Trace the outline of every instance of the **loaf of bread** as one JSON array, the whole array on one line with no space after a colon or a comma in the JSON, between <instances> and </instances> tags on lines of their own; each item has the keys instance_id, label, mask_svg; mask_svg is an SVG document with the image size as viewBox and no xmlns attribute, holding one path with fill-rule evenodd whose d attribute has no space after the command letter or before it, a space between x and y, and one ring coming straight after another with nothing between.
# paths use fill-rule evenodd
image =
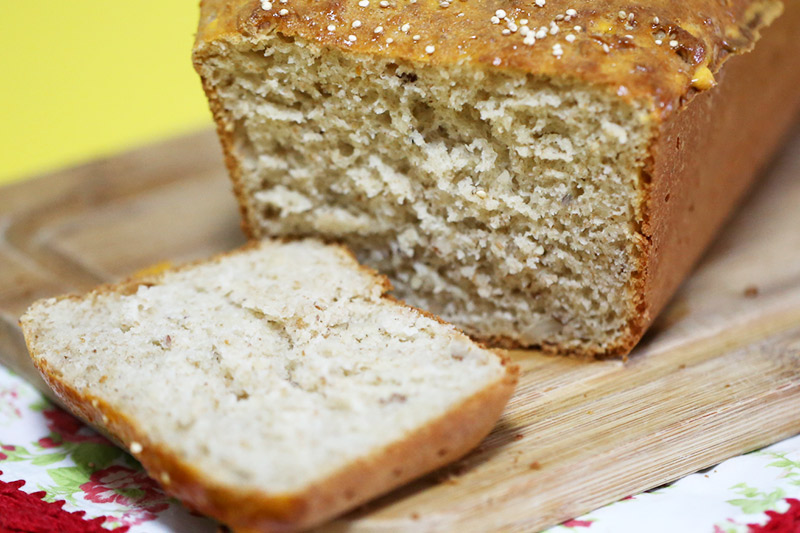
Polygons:
<instances>
[{"instance_id":1,"label":"loaf of bread","mask_svg":"<svg viewBox=\"0 0 800 533\"><path fill-rule=\"evenodd\" d=\"M508 346L537 346L553 351L590 356L622 355L630 351L702 252L791 123L799 104L800 1L748 0L457 1L453 0L203 0L194 58L213 111L249 236L319 236L347 243L361 261L389 275L399 297L455 323L477 338Z\"/></svg>"},{"instance_id":2,"label":"loaf of bread","mask_svg":"<svg viewBox=\"0 0 800 533\"><path fill-rule=\"evenodd\" d=\"M452 327L384 296L386 280L361 266L342 248L313 241L289 243L267 241L216 259L98 289L86 295L43 300L34 304L20 320L31 355L44 379L73 411L112 436L135 456L168 493L240 531L285 531L310 527L465 454L491 430L513 390L517 371L495 354L480 347Z\"/></svg>"}]
</instances>

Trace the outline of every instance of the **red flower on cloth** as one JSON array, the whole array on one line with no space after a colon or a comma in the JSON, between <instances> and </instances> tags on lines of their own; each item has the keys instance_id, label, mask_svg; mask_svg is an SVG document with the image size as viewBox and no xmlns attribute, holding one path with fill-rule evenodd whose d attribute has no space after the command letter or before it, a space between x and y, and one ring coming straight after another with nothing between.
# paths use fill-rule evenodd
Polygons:
<instances>
[{"instance_id":1,"label":"red flower on cloth","mask_svg":"<svg viewBox=\"0 0 800 533\"><path fill-rule=\"evenodd\" d=\"M573 528L580 527L584 527L586 528L591 527L592 523L591 521L578 520L572 519L562 523L562 526L567 527Z\"/></svg>"},{"instance_id":2,"label":"red flower on cloth","mask_svg":"<svg viewBox=\"0 0 800 533\"><path fill-rule=\"evenodd\" d=\"M789 509L785 513L780 513L773 511L766 511L766 515L769 517L769 521L764 525L752 524L748 524L750 533L800 533L800 500L788 497L785 501L790 505Z\"/></svg>"},{"instance_id":3,"label":"red flower on cloth","mask_svg":"<svg viewBox=\"0 0 800 533\"><path fill-rule=\"evenodd\" d=\"M95 472L90 476L90 480L80 486L86 499L95 503L113 503L130 508L120 518L121 522L128 525L133 525L146 521L155 519L157 513L167 509L169 505L167 497L158 487L155 481L148 477L144 472L135 470L123 466L115 465Z\"/></svg>"},{"instance_id":4,"label":"red flower on cloth","mask_svg":"<svg viewBox=\"0 0 800 533\"><path fill-rule=\"evenodd\" d=\"M4 451L13 451L17 448L16 447L12 445L2 445L0 448ZM0 460L4 460L8 458L8 455L4 453L0 452Z\"/></svg>"},{"instance_id":5,"label":"red flower on cloth","mask_svg":"<svg viewBox=\"0 0 800 533\"><path fill-rule=\"evenodd\" d=\"M102 525L109 518L101 516L90 520L85 518L85 512L81 511L71 513L63 510L64 501L58 501L50 503L43 500L44 492L35 492L29 494L19 489L26 483L21 480L8 483L0 480L0 531L12 533L50 533L56 531L63 533L109 533ZM112 531L123 533L129 529L126 525Z\"/></svg>"},{"instance_id":6,"label":"red flower on cloth","mask_svg":"<svg viewBox=\"0 0 800 533\"><path fill-rule=\"evenodd\" d=\"M52 435L38 440L38 443L44 448L52 448L58 446L64 442L70 442L77 443L88 442L112 445L107 439L96 433L81 422L66 412L56 407L52 407L43 410L42 412L46 419L48 428ZM52 438L54 434L57 438Z\"/></svg>"}]
</instances>

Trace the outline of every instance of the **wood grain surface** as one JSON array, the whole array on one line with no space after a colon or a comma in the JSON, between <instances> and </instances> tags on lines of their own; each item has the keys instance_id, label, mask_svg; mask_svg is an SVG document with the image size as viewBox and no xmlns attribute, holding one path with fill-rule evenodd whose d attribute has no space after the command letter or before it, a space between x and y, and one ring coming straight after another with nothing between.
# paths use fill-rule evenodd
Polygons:
<instances>
[{"instance_id":1,"label":"wood grain surface","mask_svg":"<svg viewBox=\"0 0 800 533\"><path fill-rule=\"evenodd\" d=\"M479 449L458 463L372 503L324 528L329 532L426 531L536 531L624 497L661 485L724 459L800 433L800 133L795 131L744 205L628 361L582 362L523 350L511 354L522 370L519 387L500 423ZM16 371L35 380L17 324L18 315L36 298L83 290L165 260L182 262L232 248L244 241L238 229L238 215L222 165L215 137L210 131L0 190L0 360Z\"/></svg>"}]
</instances>

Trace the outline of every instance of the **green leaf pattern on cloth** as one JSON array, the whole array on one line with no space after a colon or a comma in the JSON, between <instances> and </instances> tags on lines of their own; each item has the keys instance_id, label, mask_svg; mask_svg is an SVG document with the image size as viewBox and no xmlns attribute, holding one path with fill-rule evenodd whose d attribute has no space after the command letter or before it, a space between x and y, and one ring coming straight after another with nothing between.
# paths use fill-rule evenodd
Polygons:
<instances>
[{"instance_id":1,"label":"green leaf pattern on cloth","mask_svg":"<svg viewBox=\"0 0 800 533\"><path fill-rule=\"evenodd\" d=\"M740 508L744 514L754 514L761 513L768 510L776 509L777 505L785 498L785 491L779 488L773 491L768 494L760 491L743 483L740 483L731 488L743 495L743 498L728 500L728 503Z\"/></svg>"}]
</instances>

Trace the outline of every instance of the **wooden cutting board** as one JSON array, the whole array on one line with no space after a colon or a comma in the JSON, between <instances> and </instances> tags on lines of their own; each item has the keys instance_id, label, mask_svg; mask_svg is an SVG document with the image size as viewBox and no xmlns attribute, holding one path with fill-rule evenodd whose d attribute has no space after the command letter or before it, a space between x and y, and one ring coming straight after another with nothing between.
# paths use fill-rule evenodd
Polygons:
<instances>
[{"instance_id":1,"label":"wooden cutting board","mask_svg":"<svg viewBox=\"0 0 800 533\"><path fill-rule=\"evenodd\" d=\"M536 531L632 494L647 490L718 462L800 432L800 131L795 132L745 204L628 361L582 362L523 350L511 354L522 370L519 387L502 420L480 448L459 463L393 493L328 526L326 531ZM209 131L0 190L0 359L23 375L32 376L16 318L33 299L69 291L83 290L165 260L181 262L232 248L244 241L215 138Z\"/></svg>"}]
</instances>

